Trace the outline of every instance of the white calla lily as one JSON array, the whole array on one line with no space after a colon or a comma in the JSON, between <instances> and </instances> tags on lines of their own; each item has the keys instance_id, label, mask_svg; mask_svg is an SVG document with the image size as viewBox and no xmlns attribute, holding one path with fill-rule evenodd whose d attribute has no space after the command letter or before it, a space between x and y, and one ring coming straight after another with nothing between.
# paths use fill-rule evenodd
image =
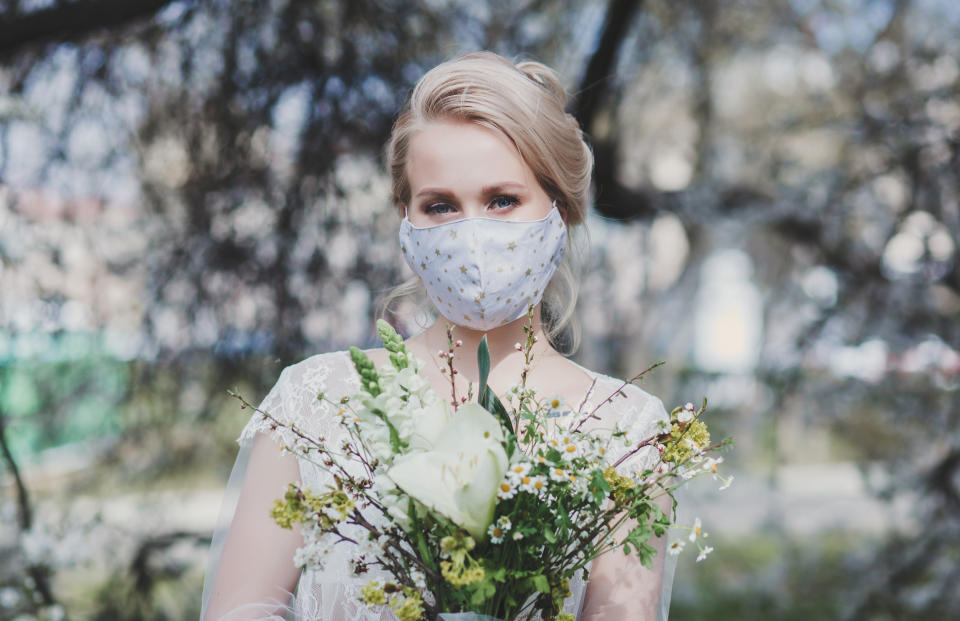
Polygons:
<instances>
[{"instance_id":1,"label":"white calla lily","mask_svg":"<svg viewBox=\"0 0 960 621\"><path fill-rule=\"evenodd\" d=\"M398 457L387 473L388 477L407 494L446 517L469 532L478 541L486 538L486 531L493 519L497 489L508 467L508 459L502 445L503 431L496 418L476 403L467 403L449 416L433 439L432 445L423 425L418 424L419 444L427 449Z\"/></svg>"}]
</instances>

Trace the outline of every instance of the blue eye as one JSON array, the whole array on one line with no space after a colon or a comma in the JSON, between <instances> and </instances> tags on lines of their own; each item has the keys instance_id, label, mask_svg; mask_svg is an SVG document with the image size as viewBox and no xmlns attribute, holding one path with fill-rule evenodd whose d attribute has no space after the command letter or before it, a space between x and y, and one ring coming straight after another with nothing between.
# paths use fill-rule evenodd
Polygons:
<instances>
[{"instance_id":1,"label":"blue eye","mask_svg":"<svg viewBox=\"0 0 960 621\"><path fill-rule=\"evenodd\" d=\"M429 215L441 215L449 213L453 209L450 205L446 203L434 203L428 205L424 207L424 212Z\"/></svg>"},{"instance_id":2,"label":"blue eye","mask_svg":"<svg viewBox=\"0 0 960 621\"><path fill-rule=\"evenodd\" d=\"M517 198L510 196L502 195L494 198L490 203L495 207L501 209L507 209L519 203L519 201Z\"/></svg>"}]
</instances>

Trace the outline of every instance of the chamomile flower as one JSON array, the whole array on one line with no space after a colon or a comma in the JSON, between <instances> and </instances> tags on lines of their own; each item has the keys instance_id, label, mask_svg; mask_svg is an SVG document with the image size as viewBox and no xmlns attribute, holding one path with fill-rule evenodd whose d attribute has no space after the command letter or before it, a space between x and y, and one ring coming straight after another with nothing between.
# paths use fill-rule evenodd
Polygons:
<instances>
[{"instance_id":1,"label":"chamomile flower","mask_svg":"<svg viewBox=\"0 0 960 621\"><path fill-rule=\"evenodd\" d=\"M703 534L701 521L699 517L697 517L691 529L689 537L689 542L694 542Z\"/></svg>"},{"instance_id":2,"label":"chamomile flower","mask_svg":"<svg viewBox=\"0 0 960 621\"><path fill-rule=\"evenodd\" d=\"M512 481L516 482L527 476L530 470L531 466L528 462L519 462L510 467L509 476Z\"/></svg>"},{"instance_id":3,"label":"chamomile flower","mask_svg":"<svg viewBox=\"0 0 960 621\"><path fill-rule=\"evenodd\" d=\"M718 468L719 464L723 463L723 457L710 458L706 459L703 464L702 467L704 471L712 474L714 479L714 480L718 480Z\"/></svg>"},{"instance_id":4,"label":"chamomile flower","mask_svg":"<svg viewBox=\"0 0 960 621\"><path fill-rule=\"evenodd\" d=\"M672 542L668 547L668 554L675 556L680 555L686 543L681 540L677 540Z\"/></svg>"},{"instance_id":5,"label":"chamomile flower","mask_svg":"<svg viewBox=\"0 0 960 621\"><path fill-rule=\"evenodd\" d=\"M509 531L512 527L512 524L508 516L502 516L497 520L497 524L505 531Z\"/></svg>"},{"instance_id":6,"label":"chamomile flower","mask_svg":"<svg viewBox=\"0 0 960 621\"><path fill-rule=\"evenodd\" d=\"M515 482L510 477L501 482L498 489L497 497L501 499L509 499L514 497L517 492L517 487Z\"/></svg>"},{"instance_id":7,"label":"chamomile flower","mask_svg":"<svg viewBox=\"0 0 960 621\"><path fill-rule=\"evenodd\" d=\"M700 562L704 560L708 555L710 553L715 549L710 546L706 546L700 550L700 554L696 557L696 562Z\"/></svg>"},{"instance_id":8,"label":"chamomile flower","mask_svg":"<svg viewBox=\"0 0 960 621\"><path fill-rule=\"evenodd\" d=\"M568 480L568 475L567 471L563 468L559 467L551 467L549 473L550 479L556 482L564 482Z\"/></svg>"},{"instance_id":9,"label":"chamomile flower","mask_svg":"<svg viewBox=\"0 0 960 621\"><path fill-rule=\"evenodd\" d=\"M562 397L555 395L546 401L547 410L546 417L548 418L552 418L564 416L566 413Z\"/></svg>"},{"instance_id":10,"label":"chamomile flower","mask_svg":"<svg viewBox=\"0 0 960 621\"><path fill-rule=\"evenodd\" d=\"M726 478L720 477L720 480L724 483L718 489L718 491L723 491L730 487L734 479L732 475Z\"/></svg>"},{"instance_id":11,"label":"chamomile flower","mask_svg":"<svg viewBox=\"0 0 960 621\"><path fill-rule=\"evenodd\" d=\"M499 525L499 524L495 522L488 527L487 533L490 538L490 542L495 544L502 543L506 530Z\"/></svg>"},{"instance_id":12,"label":"chamomile flower","mask_svg":"<svg viewBox=\"0 0 960 621\"><path fill-rule=\"evenodd\" d=\"M534 476L526 475L520 482L520 490L538 496L546 491L547 483L547 479L541 475Z\"/></svg>"},{"instance_id":13,"label":"chamomile flower","mask_svg":"<svg viewBox=\"0 0 960 621\"><path fill-rule=\"evenodd\" d=\"M571 461L577 457L581 456L582 452L580 448L569 437L563 437L560 450L562 458L567 462Z\"/></svg>"}]
</instances>

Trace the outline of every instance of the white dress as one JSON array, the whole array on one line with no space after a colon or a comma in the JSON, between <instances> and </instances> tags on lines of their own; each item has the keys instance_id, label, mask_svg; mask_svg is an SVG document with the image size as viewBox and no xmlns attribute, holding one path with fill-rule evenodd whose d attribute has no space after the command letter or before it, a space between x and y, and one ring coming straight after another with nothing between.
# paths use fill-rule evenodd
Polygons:
<instances>
[{"instance_id":1,"label":"white dress","mask_svg":"<svg viewBox=\"0 0 960 621\"><path fill-rule=\"evenodd\" d=\"M329 447L336 447L343 431L332 405L317 398L320 391L335 401L342 396L357 394L360 390L360 381L347 351L339 351L313 356L286 368L259 408L307 433L312 437L324 437ZM377 575L375 568L363 576L355 576L349 565L349 551L346 545L336 545L328 556L323 571L303 570L287 610L296 620L393 621L397 618L388 607L375 612L358 601L359 589ZM597 411L602 421L591 421L591 426L613 429L618 421L632 439L641 439L651 435L657 430L657 421L669 419L661 401L633 384L623 388L624 397L617 397ZM274 433L274 439L293 447L296 438L283 428L271 432L263 416L255 412L238 439L241 450L230 481L219 524L212 545L204 589L202 620L205 613L225 534L236 505L236 499L253 440L261 432ZM622 381L584 369L596 381L587 399L586 412L621 388ZM320 490L332 481L332 477L309 461L298 458L301 483ZM579 615L587 586L578 574L570 583L571 596L564 602L564 610ZM658 619L666 619L672 576L672 564L664 572ZM654 455L640 453L630 458L633 467L642 467ZM621 440L613 442L609 450L614 453L627 450ZM277 489L277 498L284 491Z\"/></svg>"}]
</instances>

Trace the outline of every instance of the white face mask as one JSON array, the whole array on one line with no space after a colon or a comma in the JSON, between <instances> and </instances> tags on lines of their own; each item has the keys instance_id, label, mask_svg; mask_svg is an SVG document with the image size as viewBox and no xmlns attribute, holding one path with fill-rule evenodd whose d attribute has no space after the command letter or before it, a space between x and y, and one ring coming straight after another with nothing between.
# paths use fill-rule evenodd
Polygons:
<instances>
[{"instance_id":1,"label":"white face mask","mask_svg":"<svg viewBox=\"0 0 960 621\"><path fill-rule=\"evenodd\" d=\"M424 283L431 300L439 312L452 323L478 330L487 330L504 325L526 314L529 304L537 304L560 262L566 246L566 228L554 201L550 214L540 220L523 222L484 218L466 218L430 227L418 228L412 225L407 217L401 222L399 237L402 251L407 262Z\"/></svg>"}]
</instances>

